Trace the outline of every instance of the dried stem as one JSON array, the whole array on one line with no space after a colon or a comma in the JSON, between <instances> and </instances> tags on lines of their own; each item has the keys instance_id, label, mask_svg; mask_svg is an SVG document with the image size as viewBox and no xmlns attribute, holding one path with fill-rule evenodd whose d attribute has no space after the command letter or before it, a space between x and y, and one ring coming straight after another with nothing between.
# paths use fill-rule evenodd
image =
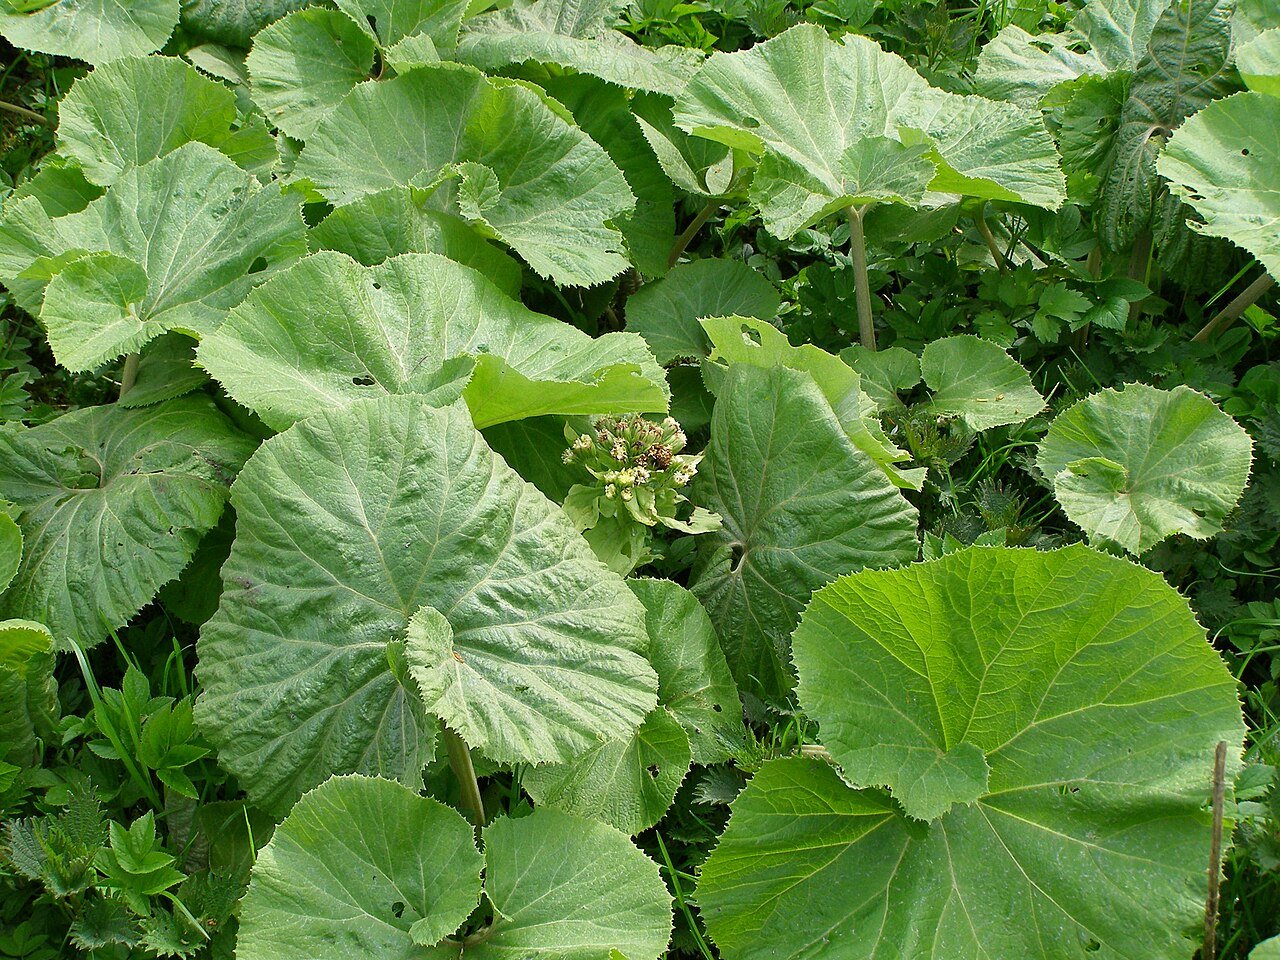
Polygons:
<instances>
[{"instance_id":1,"label":"dried stem","mask_svg":"<svg viewBox=\"0 0 1280 960\"><path fill-rule=\"evenodd\" d=\"M1191 341L1199 343L1207 342L1209 338L1229 326L1236 320L1265 293L1275 285L1276 281L1269 273L1265 272L1235 298L1197 332Z\"/></svg>"},{"instance_id":2,"label":"dried stem","mask_svg":"<svg viewBox=\"0 0 1280 960\"><path fill-rule=\"evenodd\" d=\"M0 110L4 110L15 114L29 120L43 125L50 128L55 126L54 122L45 116L41 114L24 107L4 101L0 100Z\"/></svg>"},{"instance_id":3,"label":"dried stem","mask_svg":"<svg viewBox=\"0 0 1280 960\"><path fill-rule=\"evenodd\" d=\"M872 316L863 219L870 205L846 207L846 213L850 228L850 253L854 268L856 301L861 343L867 349L876 351L876 343L874 323Z\"/></svg>"},{"instance_id":4,"label":"dried stem","mask_svg":"<svg viewBox=\"0 0 1280 960\"><path fill-rule=\"evenodd\" d=\"M1213 782L1212 809L1212 826L1208 892L1206 903L1204 926L1204 939L1200 960L1215 960L1217 947L1216 932L1220 892L1225 784L1225 772L1227 745L1225 741L1220 741L1216 746Z\"/></svg>"}]
</instances>

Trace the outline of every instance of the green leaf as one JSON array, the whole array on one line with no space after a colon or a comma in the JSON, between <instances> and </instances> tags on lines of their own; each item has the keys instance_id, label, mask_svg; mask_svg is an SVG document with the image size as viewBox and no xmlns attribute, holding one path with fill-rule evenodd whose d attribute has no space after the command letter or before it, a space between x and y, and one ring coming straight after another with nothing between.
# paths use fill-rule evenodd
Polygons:
<instances>
[{"instance_id":1,"label":"green leaf","mask_svg":"<svg viewBox=\"0 0 1280 960\"><path fill-rule=\"evenodd\" d=\"M831 407L854 446L870 457L897 487L919 489L923 481L923 471L897 469L895 464L908 458L908 454L891 443L881 427L875 405L861 389L861 378L855 370L837 357L809 344L792 346L784 333L765 321L737 317L721 317L702 320L701 325L714 345L710 360L764 367L783 366L809 373Z\"/></svg>"},{"instance_id":2,"label":"green leaf","mask_svg":"<svg viewBox=\"0 0 1280 960\"><path fill-rule=\"evenodd\" d=\"M129 351L170 329L201 336L214 328L230 308L258 283L305 252L304 230L297 201L259 183L224 156L204 144L190 143L156 160L123 173L105 194L77 213L51 220L30 200L7 204L0 227L0 272L44 320L57 358L72 370L89 369ZM47 297L42 287L74 261L78 263ZM147 279L145 295L138 299L141 274ZM102 255L83 259L86 251L102 251Z\"/></svg>"},{"instance_id":3,"label":"green leaf","mask_svg":"<svg viewBox=\"0 0 1280 960\"><path fill-rule=\"evenodd\" d=\"M197 721L218 747L221 762L240 776L255 803L278 812L331 773L376 772L415 784L432 749L416 693L407 695L389 669L387 646L404 639L412 616L427 605L445 615L460 662L445 650L442 662L418 660L457 683L483 683L502 699L482 704L484 713L466 717L457 697L446 706L472 744L496 760L563 761L603 739L629 735L655 704L656 679L641 655L647 645L642 606L598 563L562 513L488 450L460 404L441 411L418 397L385 397L317 413L259 448L231 492L238 520L235 544L221 574L226 587L218 611L201 632L198 674L206 693L196 706ZM525 725L512 728L502 711L510 711ZM522 678L550 671L556 682Z\"/></svg>"},{"instance_id":4,"label":"green leaf","mask_svg":"<svg viewBox=\"0 0 1280 960\"><path fill-rule=\"evenodd\" d=\"M233 48L248 48L260 30L291 12L307 4L311 0L182 0L182 27L194 34Z\"/></svg>"},{"instance_id":5,"label":"green leaf","mask_svg":"<svg viewBox=\"0 0 1280 960\"><path fill-rule=\"evenodd\" d=\"M777 315L781 303L777 288L765 277L739 260L700 259L674 266L663 279L644 285L626 300L627 329L644 337L660 363L667 364L679 358L701 358L710 355L711 344L698 321L706 317L739 316L769 320Z\"/></svg>"},{"instance_id":6,"label":"green leaf","mask_svg":"<svg viewBox=\"0 0 1280 960\"><path fill-rule=\"evenodd\" d=\"M1055 146L1036 113L1016 106L934 90L900 58L863 37L849 36L837 44L818 26L802 24L744 52L712 55L676 102L675 124L695 134L763 156L749 193L770 232L784 239L822 218L850 205L891 198L919 206L927 189L1024 202L1056 209L1064 195Z\"/></svg>"},{"instance_id":7,"label":"green leaf","mask_svg":"<svg viewBox=\"0 0 1280 960\"><path fill-rule=\"evenodd\" d=\"M59 106L58 149L79 163L88 179L103 186L115 182L124 171L168 154L184 144L198 141L218 149L234 145L233 128L237 123L235 95L227 86L205 77L181 59L159 56L118 59L77 80Z\"/></svg>"},{"instance_id":8,"label":"green leaf","mask_svg":"<svg viewBox=\"0 0 1280 960\"><path fill-rule=\"evenodd\" d=\"M1044 409L1045 400L1035 389L1026 370L997 345L970 335L959 335L929 342L920 358L923 380L933 392L930 409L943 415L960 417L973 429L979 431L1002 425L1021 423Z\"/></svg>"},{"instance_id":9,"label":"green leaf","mask_svg":"<svg viewBox=\"0 0 1280 960\"><path fill-rule=\"evenodd\" d=\"M897 394L910 390L921 381L920 359L910 351L901 347L893 346L874 351L856 344L840 352L841 359L857 371L861 379L861 387L882 412L899 408L903 404Z\"/></svg>"},{"instance_id":10,"label":"green leaf","mask_svg":"<svg viewBox=\"0 0 1280 960\"><path fill-rule=\"evenodd\" d=\"M337 253L318 253L256 290L199 348L200 363L235 398L278 430L321 409L333 410L363 398L390 393L465 397L477 427L543 414L587 414L665 411L668 397L664 376L635 334L614 333L593 339L567 324L533 312L506 296L476 271L434 254L406 254L366 268Z\"/></svg>"},{"instance_id":11,"label":"green leaf","mask_svg":"<svg viewBox=\"0 0 1280 960\"><path fill-rule=\"evenodd\" d=\"M640 93L631 98L631 109L662 169L677 187L696 196L719 197L728 192L734 180L734 153L725 145L699 137L693 137L674 125L672 113L672 102L670 98L657 95Z\"/></svg>"},{"instance_id":12,"label":"green leaf","mask_svg":"<svg viewBox=\"0 0 1280 960\"><path fill-rule=\"evenodd\" d=\"M0 616L41 620L62 647L68 637L87 647L123 625L188 564L202 535L217 523L232 478L253 449L253 441L237 431L206 397L191 397L135 411L109 405L82 409L28 430L11 424L0 432L0 497L16 503L27 550L12 585L0 600Z\"/></svg>"},{"instance_id":13,"label":"green leaf","mask_svg":"<svg viewBox=\"0 0 1280 960\"><path fill-rule=\"evenodd\" d=\"M780 700L793 684L789 663L789 637L811 592L839 575L866 567L907 563L917 554L916 510L903 499L874 461L850 441L837 416L809 374L784 367L760 368L740 364L730 367L716 402L708 448L694 484L694 500L723 517L722 529L699 536L700 552L691 587L717 627L738 687L771 700Z\"/></svg>"},{"instance_id":14,"label":"green leaf","mask_svg":"<svg viewBox=\"0 0 1280 960\"><path fill-rule=\"evenodd\" d=\"M135 383L118 402L121 406L130 408L147 406L187 394L206 384L209 379L204 371L194 366L196 342L190 337L177 333L168 333L147 344L141 352Z\"/></svg>"},{"instance_id":15,"label":"green leaf","mask_svg":"<svg viewBox=\"0 0 1280 960\"><path fill-rule=\"evenodd\" d=\"M1204 223L1188 222L1188 226L1203 233L1226 238L1254 255L1275 278L1280 275L1280 145L1273 133L1280 128L1280 98L1258 93L1242 93L1206 106L1176 132L1157 160L1157 170L1170 184L1170 189L1202 217Z\"/></svg>"},{"instance_id":16,"label":"green leaf","mask_svg":"<svg viewBox=\"0 0 1280 960\"><path fill-rule=\"evenodd\" d=\"M1249 955L1249 960L1280 960L1280 936L1272 937L1255 945Z\"/></svg>"},{"instance_id":17,"label":"green leaf","mask_svg":"<svg viewBox=\"0 0 1280 960\"><path fill-rule=\"evenodd\" d=\"M468 823L455 810L391 781L357 776L331 778L301 798L258 855L242 907L236 955L244 960L300 960L342 954L403 960L448 955L445 949L423 950L457 931L480 901L482 860Z\"/></svg>"},{"instance_id":18,"label":"green leaf","mask_svg":"<svg viewBox=\"0 0 1280 960\"><path fill-rule=\"evenodd\" d=\"M256 36L246 61L253 100L280 131L299 140L307 140L322 120L360 83L368 79L374 63L376 46L374 40L347 15L339 11L313 7L296 11L274 22Z\"/></svg>"},{"instance_id":19,"label":"green leaf","mask_svg":"<svg viewBox=\"0 0 1280 960\"><path fill-rule=\"evenodd\" d=\"M518 0L513 5L468 19L458 50L458 59L488 71L532 61L574 69L625 88L671 95L678 94L693 75L701 61L700 51L674 45L655 48L641 45L612 28L624 3L614 0Z\"/></svg>"},{"instance_id":20,"label":"green leaf","mask_svg":"<svg viewBox=\"0 0 1280 960\"><path fill-rule=\"evenodd\" d=\"M1177 532L1202 540L1221 532L1224 520L1240 499L1249 474L1252 442L1248 434L1210 399L1183 385L1169 391L1134 383L1117 390L1107 389L1081 401L1056 417L1039 447L1038 467L1050 483L1067 516L1091 537L1114 542L1139 555Z\"/></svg>"},{"instance_id":21,"label":"green leaf","mask_svg":"<svg viewBox=\"0 0 1280 960\"><path fill-rule=\"evenodd\" d=\"M658 701L672 712L688 736L694 762L705 765L728 762L743 739L742 709L737 689L710 618L692 593L667 580L631 579L627 584L646 607L646 627L650 638L649 659L658 675Z\"/></svg>"},{"instance_id":22,"label":"green leaf","mask_svg":"<svg viewBox=\"0 0 1280 960\"><path fill-rule=\"evenodd\" d=\"M76 58L97 65L118 57L144 55L158 50L170 37L179 19L179 0L55 0L30 12L20 12L18 7L0 8L0 35L15 46L44 53Z\"/></svg>"},{"instance_id":23,"label":"green leaf","mask_svg":"<svg viewBox=\"0 0 1280 960\"><path fill-rule=\"evenodd\" d=\"M650 714L631 738L603 743L565 764L544 764L527 770L520 782L535 803L584 817L598 819L632 836L654 825L669 808L691 764L690 741L670 710L661 707Z\"/></svg>"},{"instance_id":24,"label":"green leaf","mask_svg":"<svg viewBox=\"0 0 1280 960\"><path fill-rule=\"evenodd\" d=\"M1204 903L1213 757L1217 741L1228 742L1229 771L1239 769L1243 726L1234 682L1187 604L1158 574L1078 545L1054 552L977 547L898 571L856 573L816 593L794 638L800 700L846 779L862 784L887 783L907 815L880 790L853 790L824 762L794 758L767 763L734 804L730 825L703 870L697 896L710 933L726 957L1028 957L1189 955ZM942 778L935 761L961 752L989 766L988 784L975 799L971 783ZM912 819L952 805L931 824Z\"/></svg>"},{"instance_id":25,"label":"green leaf","mask_svg":"<svg viewBox=\"0 0 1280 960\"><path fill-rule=\"evenodd\" d=\"M532 90L512 82L492 81L471 68L444 64L421 67L391 80L359 86L322 122L298 159L295 176L309 179L328 200L340 205L395 186L435 187L445 207L480 225L518 252L538 273L564 285L593 285L610 279L626 268L621 234L607 222L634 208L634 199L623 176L602 148L556 113ZM439 137L441 128L457 131L455 136Z\"/></svg>"},{"instance_id":26,"label":"green leaf","mask_svg":"<svg viewBox=\"0 0 1280 960\"><path fill-rule=\"evenodd\" d=\"M456 47L461 23L468 6L468 0L367 0L335 0L337 6L355 22L385 50L412 36L426 35L438 51L451 51Z\"/></svg>"},{"instance_id":27,"label":"green leaf","mask_svg":"<svg viewBox=\"0 0 1280 960\"><path fill-rule=\"evenodd\" d=\"M489 935L478 944L467 946L466 957L480 960L599 960L616 952L631 960L654 960L665 955L671 931L672 901L656 867L626 836L608 825L545 809L519 819L501 818L485 829L486 893L497 914Z\"/></svg>"},{"instance_id":28,"label":"green leaf","mask_svg":"<svg viewBox=\"0 0 1280 960\"><path fill-rule=\"evenodd\" d=\"M53 738L59 710L57 695L58 687L53 675L54 666L53 637L43 625L29 620L0 620L0 698L6 706L0 714L0 760L26 765L36 758L37 737Z\"/></svg>"},{"instance_id":29,"label":"green leaf","mask_svg":"<svg viewBox=\"0 0 1280 960\"><path fill-rule=\"evenodd\" d=\"M1140 232L1150 228L1160 190L1155 159L1167 136L1191 114L1237 87L1230 60L1230 0L1188 0L1171 4L1154 27L1148 53L1135 72L1101 180L1101 204L1098 217L1103 241L1112 250L1126 250Z\"/></svg>"},{"instance_id":30,"label":"green leaf","mask_svg":"<svg viewBox=\"0 0 1280 960\"><path fill-rule=\"evenodd\" d=\"M9 513L5 511L6 505L0 503L0 594L9 585L16 573L20 564L23 550L23 539L21 529Z\"/></svg>"},{"instance_id":31,"label":"green leaf","mask_svg":"<svg viewBox=\"0 0 1280 960\"><path fill-rule=\"evenodd\" d=\"M1239 48L1236 53L1236 63L1242 78L1251 90L1273 96L1280 96L1280 26L1262 32L1256 37Z\"/></svg>"},{"instance_id":32,"label":"green leaf","mask_svg":"<svg viewBox=\"0 0 1280 960\"><path fill-rule=\"evenodd\" d=\"M365 266L374 266L393 256L408 253L436 253L477 270L510 297L519 299L522 283L522 268L516 260L457 217L431 209L427 204L418 200L412 189L392 189L368 196L337 209L312 229L308 237L315 248L343 252Z\"/></svg>"}]
</instances>

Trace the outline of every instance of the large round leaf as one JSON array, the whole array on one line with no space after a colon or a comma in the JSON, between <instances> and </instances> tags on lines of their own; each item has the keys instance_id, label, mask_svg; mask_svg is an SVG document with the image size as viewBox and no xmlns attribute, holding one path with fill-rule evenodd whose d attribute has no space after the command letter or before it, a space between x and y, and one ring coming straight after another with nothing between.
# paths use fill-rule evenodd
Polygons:
<instances>
[{"instance_id":1,"label":"large round leaf","mask_svg":"<svg viewBox=\"0 0 1280 960\"><path fill-rule=\"evenodd\" d=\"M236 956L244 960L311 960L318 957L358 956L390 960L409 960L429 955L420 949L443 940L461 926L480 901L482 859L467 821L451 808L388 780L349 776L330 779L303 797L277 829L254 863L250 886L242 904Z\"/></svg>"},{"instance_id":2,"label":"large round leaf","mask_svg":"<svg viewBox=\"0 0 1280 960\"><path fill-rule=\"evenodd\" d=\"M317 253L257 289L199 348L200 363L241 403L256 411L267 423L280 429L321 409L332 409L372 395L447 392L465 397L477 427L543 414L592 414L666 411L666 379L638 335L615 333L593 339L570 325L526 309L473 269L433 254L405 254L368 269L337 253Z\"/></svg>"},{"instance_id":3,"label":"large round leaf","mask_svg":"<svg viewBox=\"0 0 1280 960\"><path fill-rule=\"evenodd\" d=\"M1170 188L1202 217L1204 222L1188 224L1203 233L1226 238L1252 253L1273 276L1280 278L1280 98L1252 91L1211 103L1185 123L1168 142L1157 161L1157 172L1170 182Z\"/></svg>"},{"instance_id":4,"label":"large round leaf","mask_svg":"<svg viewBox=\"0 0 1280 960\"><path fill-rule=\"evenodd\" d=\"M940 414L959 417L974 430L984 430L997 426L1024 422L1042 410L1046 402L1033 385L1026 369L997 344L969 335L959 335L932 341L924 348L920 364L923 379L933 393L930 409Z\"/></svg>"},{"instance_id":5,"label":"large round leaf","mask_svg":"<svg viewBox=\"0 0 1280 960\"><path fill-rule=\"evenodd\" d=\"M621 253L623 236L607 222L633 208L634 199L622 174L600 147L551 108L536 92L520 84L491 80L471 68L453 64L423 66L391 80L361 85L320 123L299 157L295 172L337 205L390 188L410 185L441 190L451 209L482 225L522 256L539 273L565 285L592 285L611 279L629 265Z\"/></svg>"},{"instance_id":6,"label":"large round leaf","mask_svg":"<svg viewBox=\"0 0 1280 960\"><path fill-rule=\"evenodd\" d=\"M279 812L331 773L374 772L415 783L431 748L417 696L405 692L404 642L411 618L423 608L439 612L453 638L439 671L458 670L451 706L428 703L488 755L497 760L563 761L604 739L629 736L656 702L656 678L645 660L644 610L619 579L606 571L558 508L521 479L485 445L462 405L437 410L418 397L386 397L319 412L260 447L231 491L237 514L236 541L222 572L225 589L219 610L201 631L199 676L206 692L197 704L197 718L257 804ZM467 699L477 683L502 697ZM519 709L519 723L504 723L506 709Z\"/></svg>"},{"instance_id":7,"label":"large round leaf","mask_svg":"<svg viewBox=\"0 0 1280 960\"><path fill-rule=\"evenodd\" d=\"M186 29L202 37L233 48L247 48L260 30L292 11L309 4L312 0L181 0L181 22Z\"/></svg>"},{"instance_id":8,"label":"large round leaf","mask_svg":"<svg viewBox=\"0 0 1280 960\"><path fill-rule=\"evenodd\" d=\"M762 155L749 192L770 232L784 239L817 220L852 204L888 200L920 205L927 189L1025 202L1055 209L1062 201L1064 187L1054 144L1036 111L971 96L961 96L934 89L904 61L867 38L851 35L835 43L820 26L803 23L746 51L713 54L677 100L674 122L689 132Z\"/></svg>"},{"instance_id":9,"label":"large round leaf","mask_svg":"<svg viewBox=\"0 0 1280 960\"><path fill-rule=\"evenodd\" d=\"M1054 486L1054 491L1068 517L1092 537L1115 542L1137 555L1145 552L1170 535L1181 533L1201 540L1215 535L1243 493L1251 462L1251 441L1247 433L1208 398L1182 385L1168 391L1131 383L1120 390L1105 390L1078 403L1056 417L1040 446L1038 467Z\"/></svg>"},{"instance_id":10,"label":"large round leaf","mask_svg":"<svg viewBox=\"0 0 1280 960\"><path fill-rule=\"evenodd\" d=\"M690 741L672 712L662 707L652 712L631 738L602 743L566 764L550 764L529 768L520 782L538 806L550 806L579 816L598 819L632 836L656 824L671 805L691 763Z\"/></svg>"},{"instance_id":11,"label":"large round leaf","mask_svg":"<svg viewBox=\"0 0 1280 960\"><path fill-rule=\"evenodd\" d=\"M135 411L111 405L82 409L28 430L11 423L0 431L0 498L16 504L26 549L15 578L0 602L0 616L37 620L47 625L60 645L70 638L88 647L122 625L151 600L162 585L177 577L192 557L201 536L218 522L232 478L253 450L253 441L237 431L206 397L190 397Z\"/></svg>"},{"instance_id":12,"label":"large round leaf","mask_svg":"<svg viewBox=\"0 0 1280 960\"><path fill-rule=\"evenodd\" d=\"M979 547L899 570L855 573L816 593L794 638L801 699L846 780L891 790L855 790L823 761L792 759L768 763L736 802L727 832L702 872L697 899L725 958L944 958L976 956L1028 958L1186 956L1203 906L1211 828L1210 797L1215 744L1227 741L1230 777L1238 770L1243 727L1234 683L1185 601L1154 572L1076 545L1054 553Z\"/></svg>"},{"instance_id":13,"label":"large round leaf","mask_svg":"<svg viewBox=\"0 0 1280 960\"><path fill-rule=\"evenodd\" d=\"M55 0L47 5L34 4L32 12L21 12L27 4L7 4L0 11L0 34L17 47L84 60L92 64L100 64L117 57L148 54L157 50L166 43L179 19L179 0Z\"/></svg>"},{"instance_id":14,"label":"large round leaf","mask_svg":"<svg viewBox=\"0 0 1280 960\"><path fill-rule=\"evenodd\" d=\"M825 397L808 373L781 366L764 368L739 363L729 368L716 401L709 445L693 488L695 501L723 516L723 528L699 537L701 548L692 587L718 628L726 656L740 688L771 699L781 699L793 683L789 662L789 637L812 590L839 576L867 566L891 566L916 558L915 512L872 459L852 443Z\"/></svg>"}]
</instances>

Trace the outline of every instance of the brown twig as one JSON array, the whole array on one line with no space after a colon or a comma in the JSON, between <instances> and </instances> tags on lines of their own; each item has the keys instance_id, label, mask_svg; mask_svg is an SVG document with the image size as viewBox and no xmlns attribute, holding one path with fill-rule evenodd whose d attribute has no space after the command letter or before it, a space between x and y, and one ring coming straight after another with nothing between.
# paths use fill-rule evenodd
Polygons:
<instances>
[{"instance_id":1,"label":"brown twig","mask_svg":"<svg viewBox=\"0 0 1280 960\"><path fill-rule=\"evenodd\" d=\"M1225 772L1227 745L1225 741L1220 741L1216 748L1213 780L1212 811L1212 826L1208 892L1206 903L1204 926L1204 939L1200 960L1215 960L1217 947L1216 932L1220 892L1225 784Z\"/></svg>"}]
</instances>

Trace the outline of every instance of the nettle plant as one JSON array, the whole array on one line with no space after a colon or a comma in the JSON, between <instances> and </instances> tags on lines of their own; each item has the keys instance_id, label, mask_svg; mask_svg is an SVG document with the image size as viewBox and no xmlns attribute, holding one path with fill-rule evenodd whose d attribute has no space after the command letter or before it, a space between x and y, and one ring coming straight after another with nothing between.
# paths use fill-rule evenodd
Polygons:
<instances>
[{"instance_id":1,"label":"nettle plant","mask_svg":"<svg viewBox=\"0 0 1280 960\"><path fill-rule=\"evenodd\" d=\"M995 344L966 334L932 341L921 353L876 350L863 220L878 205L1059 208L1072 186L1038 110L939 90L870 40L801 25L740 54L644 47L614 29L619 6L535 0L470 17L461 2L226 5L146 0L133 6L8 4L0 30L13 43L94 63L60 103L56 151L0 211L0 277L17 303L41 321L55 360L75 372L120 362L120 400L0 434L0 691L21 709L0 731L25 763L51 727L54 656L103 642L173 583L202 595L194 722L255 808L276 823L239 906L238 957L659 958L672 936L673 892L633 839L666 815L692 766L727 763L744 747L743 694L757 711L796 701L819 728L820 755L766 762L740 796L695 897L723 957L1186 955L1206 881L1211 755L1221 740L1236 771L1244 732L1233 682L1180 595L1131 560L1171 535L1214 536L1240 497L1251 465L1249 437L1204 395L1133 385L1087 398L1052 421L1036 463L1068 516L1093 543L1050 552L979 546L920 564L918 493L927 473L884 427L905 400L964 437L1029 421L1047 407L1026 369ZM839 213L847 220L862 344L839 357L781 332L779 290L740 261L682 260L696 232L721 205L744 201L779 239ZM1250 121L1229 158L1213 129L1272 109L1274 36L1262 32L1239 62L1256 91L1211 105L1170 140L1158 167L1215 232L1236 239L1274 271L1274 236L1240 207L1274 169L1263 124ZM594 336L521 302L527 287L580 301L598 287L625 310L627 329ZM687 553L687 583L625 575L666 554L672 539ZM156 856L150 819L110 839L115 858ZM508 774L532 802L500 804L480 786ZM700 210L678 234L673 209L684 196ZM178 882L165 871L134 908ZM227 503L234 507L234 536L216 538ZM1133 85L1152 69L1132 48ZM1152 43L1179 15L1156 14Z\"/></svg>"}]
</instances>

